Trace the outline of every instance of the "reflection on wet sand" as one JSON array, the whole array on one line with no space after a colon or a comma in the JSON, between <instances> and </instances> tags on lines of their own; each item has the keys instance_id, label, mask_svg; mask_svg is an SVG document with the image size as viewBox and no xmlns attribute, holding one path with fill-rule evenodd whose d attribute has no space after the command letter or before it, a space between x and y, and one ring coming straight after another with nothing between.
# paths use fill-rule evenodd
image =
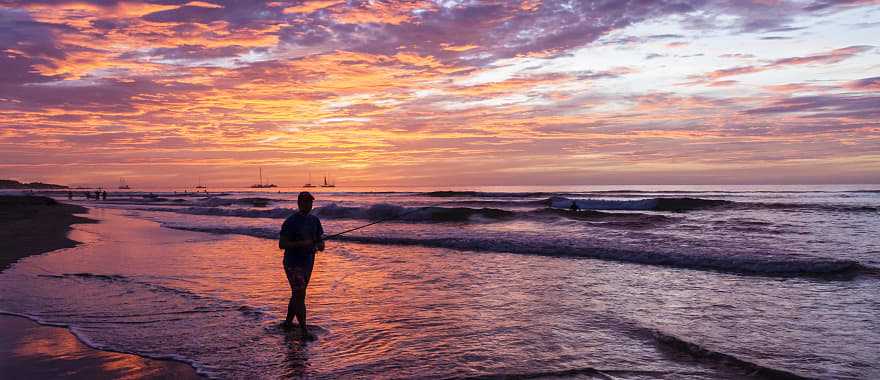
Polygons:
<instances>
[{"instance_id":1,"label":"reflection on wet sand","mask_svg":"<svg viewBox=\"0 0 880 380\"><path fill-rule=\"evenodd\" d=\"M0 315L0 371L4 378L28 378L37 379L56 378L79 379L161 379L165 378L184 379L195 379L199 377L193 368L183 363L153 360L133 355L95 350L84 345L64 328L42 326L23 318L5 315Z\"/></svg>"},{"instance_id":2,"label":"reflection on wet sand","mask_svg":"<svg viewBox=\"0 0 880 380\"><path fill-rule=\"evenodd\" d=\"M287 349L286 354L286 362L288 371L284 375L291 378L301 378L307 374L308 358L308 343L304 343L298 336L293 336L296 334L290 334L285 336L284 342Z\"/></svg>"}]
</instances>

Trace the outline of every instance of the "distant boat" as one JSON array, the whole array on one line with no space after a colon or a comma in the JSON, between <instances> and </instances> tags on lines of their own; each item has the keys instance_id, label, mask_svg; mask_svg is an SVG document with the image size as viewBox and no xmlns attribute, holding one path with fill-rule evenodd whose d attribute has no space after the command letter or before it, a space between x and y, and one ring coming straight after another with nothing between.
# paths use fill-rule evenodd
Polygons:
<instances>
[{"instance_id":1,"label":"distant boat","mask_svg":"<svg viewBox=\"0 0 880 380\"><path fill-rule=\"evenodd\" d=\"M197 186L195 186L195 189L205 189L208 187L201 183L200 177L199 176Z\"/></svg>"},{"instance_id":2,"label":"distant boat","mask_svg":"<svg viewBox=\"0 0 880 380\"><path fill-rule=\"evenodd\" d=\"M321 187L335 187L335 184L331 183L328 183L326 176L324 176L324 181Z\"/></svg>"},{"instance_id":3,"label":"distant boat","mask_svg":"<svg viewBox=\"0 0 880 380\"><path fill-rule=\"evenodd\" d=\"M307 183L302 186L305 188L313 188L317 186L313 185L312 186L311 179L311 174L309 171L309 179Z\"/></svg>"},{"instance_id":4,"label":"distant boat","mask_svg":"<svg viewBox=\"0 0 880 380\"><path fill-rule=\"evenodd\" d=\"M273 188L278 187L276 186L278 185L266 183L268 184L263 184L262 174L262 170L260 167L259 174L260 183L249 186L252 188Z\"/></svg>"},{"instance_id":5,"label":"distant boat","mask_svg":"<svg viewBox=\"0 0 880 380\"><path fill-rule=\"evenodd\" d=\"M123 178L120 178L119 182L120 182L118 189L122 189L126 190L131 188L130 187Z\"/></svg>"}]
</instances>

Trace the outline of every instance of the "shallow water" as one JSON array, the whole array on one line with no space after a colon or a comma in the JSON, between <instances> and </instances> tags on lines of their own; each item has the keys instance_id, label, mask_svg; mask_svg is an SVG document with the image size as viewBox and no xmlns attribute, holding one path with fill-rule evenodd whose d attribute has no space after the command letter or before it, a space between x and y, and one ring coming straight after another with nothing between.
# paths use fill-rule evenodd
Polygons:
<instances>
[{"instance_id":1,"label":"shallow water","mask_svg":"<svg viewBox=\"0 0 880 380\"><path fill-rule=\"evenodd\" d=\"M152 356L177 358L194 364L205 375L220 378L282 377L296 375L315 377L447 378L502 374L536 374L591 378L740 378L786 374L822 378L871 378L880 376L879 277L871 272L878 259L875 212L838 206L877 207L877 193L764 193L754 192L712 197L742 203L805 203L810 206L738 207L666 212L645 210L621 211L599 219L629 220L623 214L655 215L648 226L604 225L595 220L530 214L547 206L498 206L508 198L527 201L549 199L545 193L530 197L467 195L456 202L499 202L494 208L525 212L528 216L493 221L470 215L465 221L413 220L383 224L352 234L364 242L334 241L318 258L309 294L310 324L314 324L320 340L307 345L275 328L286 309L288 292L275 239L280 218L198 215L179 211L210 200L187 200L187 205L156 206L155 202L116 202L91 211L103 223L77 226L72 237L87 244L27 259L0 275L0 309L48 323L66 325L92 346ZM332 202L365 209L380 203L409 207L429 204L434 194L347 194L319 194L319 208ZM262 194L279 200L262 207L243 205L213 207L249 211L290 207L290 194ZM328 234L368 222L357 217L326 217ZM822 274L810 272L840 263L858 263L858 269ZM649 199L665 194L620 193L608 200ZM675 258L659 265L638 264L656 255ZM149 220L179 228L210 230L215 234L167 229ZM566 199L598 199L597 194L565 194ZM246 197L232 192L223 199Z\"/></svg>"}]
</instances>

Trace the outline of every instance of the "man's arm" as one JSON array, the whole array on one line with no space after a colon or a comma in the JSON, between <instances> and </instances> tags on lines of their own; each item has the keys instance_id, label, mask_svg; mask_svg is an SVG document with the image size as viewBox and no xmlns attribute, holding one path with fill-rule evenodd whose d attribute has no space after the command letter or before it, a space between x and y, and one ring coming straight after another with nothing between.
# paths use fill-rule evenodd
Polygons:
<instances>
[{"instance_id":1,"label":"man's arm","mask_svg":"<svg viewBox=\"0 0 880 380\"><path fill-rule=\"evenodd\" d=\"M324 251L325 247L323 236L324 236L324 231L322 226L319 219L318 221L317 219L317 238L316 249L319 251Z\"/></svg>"}]
</instances>

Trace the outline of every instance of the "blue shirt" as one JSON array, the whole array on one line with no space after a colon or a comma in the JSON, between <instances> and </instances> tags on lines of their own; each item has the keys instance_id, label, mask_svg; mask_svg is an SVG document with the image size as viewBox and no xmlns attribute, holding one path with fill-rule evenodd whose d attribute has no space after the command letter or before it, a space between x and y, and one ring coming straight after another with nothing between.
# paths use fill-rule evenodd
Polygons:
<instances>
[{"instance_id":1,"label":"blue shirt","mask_svg":"<svg viewBox=\"0 0 880 380\"><path fill-rule=\"evenodd\" d=\"M286 237L289 241L294 242L306 240L310 240L317 242L322 236L324 232L319 219L313 215L304 215L300 212L296 212L285 220L281 228L280 235ZM303 266L313 264L316 247L314 244L308 247L291 248L285 249L284 258L284 266Z\"/></svg>"}]
</instances>

